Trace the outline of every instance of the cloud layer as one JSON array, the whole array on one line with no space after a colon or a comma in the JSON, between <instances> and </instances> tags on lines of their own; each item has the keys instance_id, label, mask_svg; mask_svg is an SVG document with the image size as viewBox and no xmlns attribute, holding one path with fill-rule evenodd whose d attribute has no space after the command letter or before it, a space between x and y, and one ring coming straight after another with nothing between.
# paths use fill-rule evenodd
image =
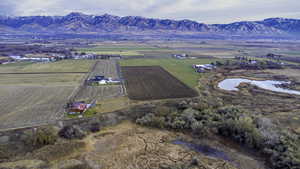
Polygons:
<instances>
[{"instance_id":1,"label":"cloud layer","mask_svg":"<svg viewBox=\"0 0 300 169\"><path fill-rule=\"evenodd\" d=\"M95 0L0 0L0 15L28 16L31 15L64 15L73 12L81 12L89 14L95 14L100 15L106 13L123 16L130 15L159 18L182 19L189 19L207 23L227 23L235 21L248 20L259 20L271 17L279 17L300 18L300 5L299 0L270 0L266 1L258 0L146 0Z\"/></svg>"}]
</instances>

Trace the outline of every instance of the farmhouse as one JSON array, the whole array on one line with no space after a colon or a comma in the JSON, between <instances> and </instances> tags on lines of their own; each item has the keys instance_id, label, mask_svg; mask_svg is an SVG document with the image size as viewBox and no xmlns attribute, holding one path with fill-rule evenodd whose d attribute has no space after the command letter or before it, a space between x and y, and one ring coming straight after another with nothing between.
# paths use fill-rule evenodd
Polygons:
<instances>
[{"instance_id":1,"label":"farmhouse","mask_svg":"<svg viewBox=\"0 0 300 169\"><path fill-rule=\"evenodd\" d=\"M184 53L182 54L174 54L173 57L177 59L184 59L188 58L188 55Z\"/></svg>"},{"instance_id":2,"label":"farmhouse","mask_svg":"<svg viewBox=\"0 0 300 169\"><path fill-rule=\"evenodd\" d=\"M55 61L54 57L30 57L14 56L10 56L10 58L16 61L22 61L37 62L46 62Z\"/></svg>"},{"instance_id":3,"label":"farmhouse","mask_svg":"<svg viewBox=\"0 0 300 169\"><path fill-rule=\"evenodd\" d=\"M215 66L211 64L207 64L201 65L194 64L193 67L194 68L196 72L201 73L205 73L203 72L209 71L215 68Z\"/></svg>"},{"instance_id":4,"label":"farmhouse","mask_svg":"<svg viewBox=\"0 0 300 169\"><path fill-rule=\"evenodd\" d=\"M71 114L82 113L86 111L88 107L88 105L83 102L75 102L71 104L69 110L69 114Z\"/></svg>"},{"instance_id":5,"label":"farmhouse","mask_svg":"<svg viewBox=\"0 0 300 169\"><path fill-rule=\"evenodd\" d=\"M10 59L2 59L1 61L0 59L0 64L7 64L12 62L12 60Z\"/></svg>"},{"instance_id":6,"label":"farmhouse","mask_svg":"<svg viewBox=\"0 0 300 169\"><path fill-rule=\"evenodd\" d=\"M254 65L258 63L258 61L254 59L250 58L249 58L246 56L236 56L235 59L240 61L242 65L243 64L250 64Z\"/></svg>"},{"instance_id":7,"label":"farmhouse","mask_svg":"<svg viewBox=\"0 0 300 169\"><path fill-rule=\"evenodd\" d=\"M105 78L105 76L99 75L98 75L93 78L87 80L87 83L91 85L96 85L94 84L101 85L112 84L116 84L120 83L120 80L116 79L113 79L109 77L110 78Z\"/></svg>"}]
</instances>

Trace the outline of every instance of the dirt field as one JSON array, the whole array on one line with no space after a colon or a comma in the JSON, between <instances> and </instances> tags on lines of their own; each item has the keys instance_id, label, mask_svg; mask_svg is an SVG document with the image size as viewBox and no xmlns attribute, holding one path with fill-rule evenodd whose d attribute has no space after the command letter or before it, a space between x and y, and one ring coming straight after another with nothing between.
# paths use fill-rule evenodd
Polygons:
<instances>
[{"instance_id":1,"label":"dirt field","mask_svg":"<svg viewBox=\"0 0 300 169\"><path fill-rule=\"evenodd\" d=\"M130 99L135 100L153 100L158 99L177 98L194 97L198 95L194 90L190 88L159 66L138 66L128 67L124 66L126 67L122 67L122 73L124 77L125 81L126 88Z\"/></svg>"},{"instance_id":2,"label":"dirt field","mask_svg":"<svg viewBox=\"0 0 300 169\"><path fill-rule=\"evenodd\" d=\"M53 122L58 119L62 118L63 113L62 113L65 102L73 90L74 87L70 86L59 86L61 87L53 86L15 86L0 86L0 105L1 109L0 114L0 129L14 128L21 127L33 126Z\"/></svg>"},{"instance_id":3,"label":"dirt field","mask_svg":"<svg viewBox=\"0 0 300 169\"><path fill-rule=\"evenodd\" d=\"M70 86L70 85L74 86L78 85L84 74L73 73L71 74L62 74L59 73L55 74L0 74L0 87L1 85L20 86L36 86L34 85L41 86L39 85L48 86Z\"/></svg>"},{"instance_id":4,"label":"dirt field","mask_svg":"<svg viewBox=\"0 0 300 169\"><path fill-rule=\"evenodd\" d=\"M3 129L25 127L55 122L58 119L64 118L64 107L73 95L75 94L74 100L90 102L94 100L101 101L106 99L110 99L124 95L123 89L122 85L92 86L85 86L80 85L85 78L97 75L103 75L107 77L119 78L118 65L115 60L101 60L97 61L79 61L61 62L42 64L19 63L15 65L10 65L6 67L1 67L5 73L0 75L0 105L1 109L0 116L0 130ZM87 72L90 70L91 74L77 73L72 73L72 71L77 72L76 65L79 66L78 70ZM17 73L21 70L25 72L30 72L27 74L4 74L8 72ZM72 67L65 68L70 65ZM83 65L79 65L81 62Z\"/></svg>"},{"instance_id":5,"label":"dirt field","mask_svg":"<svg viewBox=\"0 0 300 169\"><path fill-rule=\"evenodd\" d=\"M73 73L75 74L4 74L0 75L0 105L1 109L0 114L0 129L15 128L31 126L54 122L55 120L63 118L63 109L69 97L74 89L78 85L84 74L79 74Z\"/></svg>"},{"instance_id":6,"label":"dirt field","mask_svg":"<svg viewBox=\"0 0 300 169\"><path fill-rule=\"evenodd\" d=\"M108 99L120 96L123 96L124 93L122 85L112 85L96 86L92 86L82 85L78 91L77 90L75 97L74 95L74 100L78 101L82 101L91 102L95 100L99 101L101 100ZM98 60L94 65L89 75L87 77L92 78L97 75L103 75L106 77L110 77L115 79L119 79L120 78L118 70L119 70L118 65L116 60Z\"/></svg>"},{"instance_id":7,"label":"dirt field","mask_svg":"<svg viewBox=\"0 0 300 169\"><path fill-rule=\"evenodd\" d=\"M117 61L115 60L100 60L98 61L97 61L93 68L93 69L90 74L90 78L97 75L104 75L105 77L118 78L119 78L119 75L117 71Z\"/></svg>"},{"instance_id":8,"label":"dirt field","mask_svg":"<svg viewBox=\"0 0 300 169\"><path fill-rule=\"evenodd\" d=\"M168 59L161 59L163 58L157 59L152 59L146 58L144 59L125 59L120 61L120 65L123 66L160 66L166 70L170 73L175 77L186 84L187 85L192 88L194 88L198 86L198 81L201 75L201 74L197 73L192 67L193 64L209 64L213 62L218 61L218 59L176 59L172 58Z\"/></svg>"},{"instance_id":9,"label":"dirt field","mask_svg":"<svg viewBox=\"0 0 300 169\"><path fill-rule=\"evenodd\" d=\"M0 74L0 105L1 109L0 114L0 129L19 128L51 123L63 118L64 107L66 104L68 99L75 87L79 85L81 80L85 74L83 73L72 73L72 71L88 71L87 67L93 62L82 61L70 61L70 63L64 61L59 62L41 64L25 63L19 63L8 65L0 66L0 71L4 74ZM6 74L7 72L16 73L29 73L27 74ZM78 69L75 68L79 65ZM69 73L62 73L67 72Z\"/></svg>"},{"instance_id":10,"label":"dirt field","mask_svg":"<svg viewBox=\"0 0 300 169\"><path fill-rule=\"evenodd\" d=\"M116 97L124 95L123 94L123 89L121 85L112 85L108 86L87 86L83 88L85 89L80 90L77 94L75 100L82 101L90 102L94 100L95 99L99 101L102 100Z\"/></svg>"}]
</instances>

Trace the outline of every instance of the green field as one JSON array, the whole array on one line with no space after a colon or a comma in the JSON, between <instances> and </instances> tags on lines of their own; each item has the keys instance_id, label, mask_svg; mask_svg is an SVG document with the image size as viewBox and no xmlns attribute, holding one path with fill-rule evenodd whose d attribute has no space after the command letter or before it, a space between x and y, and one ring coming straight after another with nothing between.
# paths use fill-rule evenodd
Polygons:
<instances>
[{"instance_id":1,"label":"green field","mask_svg":"<svg viewBox=\"0 0 300 169\"><path fill-rule=\"evenodd\" d=\"M193 64L207 64L215 61L219 59L188 59L184 60L174 59L129 59L127 60L121 60L120 63L121 66L157 66L157 65L162 67L165 69L180 80L189 86L193 88L197 86L198 84L198 79L200 78L200 74L194 71L192 67Z\"/></svg>"},{"instance_id":2,"label":"green field","mask_svg":"<svg viewBox=\"0 0 300 169\"><path fill-rule=\"evenodd\" d=\"M143 52L152 51L165 51L169 49L151 47L141 46L142 47L124 46L116 46L112 47L102 46L98 46L100 47L88 48L80 48L76 50L79 52L91 53L98 54L104 54L113 55L132 56L140 56L144 55Z\"/></svg>"},{"instance_id":3,"label":"green field","mask_svg":"<svg viewBox=\"0 0 300 169\"><path fill-rule=\"evenodd\" d=\"M40 72L88 72L90 68L95 61L93 60L65 60L61 61L48 63L39 63L21 62L3 65L0 65L0 72L3 73L13 73Z\"/></svg>"},{"instance_id":4,"label":"green field","mask_svg":"<svg viewBox=\"0 0 300 169\"><path fill-rule=\"evenodd\" d=\"M161 48L147 47L97 47L93 48L81 48L77 50L84 51L142 51L157 50L162 50Z\"/></svg>"}]
</instances>

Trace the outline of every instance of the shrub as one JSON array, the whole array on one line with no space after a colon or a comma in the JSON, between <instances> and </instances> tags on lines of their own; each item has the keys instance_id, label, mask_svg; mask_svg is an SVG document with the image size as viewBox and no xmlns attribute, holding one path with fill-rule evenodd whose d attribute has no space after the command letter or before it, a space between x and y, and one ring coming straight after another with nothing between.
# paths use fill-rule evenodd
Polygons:
<instances>
[{"instance_id":1,"label":"shrub","mask_svg":"<svg viewBox=\"0 0 300 169\"><path fill-rule=\"evenodd\" d=\"M218 114L222 116L221 117L225 120L233 119L234 120L238 120L238 119L241 115L245 113L246 112L244 112L240 109L234 106L227 106L225 107L219 108L217 111Z\"/></svg>"},{"instance_id":2,"label":"shrub","mask_svg":"<svg viewBox=\"0 0 300 169\"><path fill-rule=\"evenodd\" d=\"M270 119L264 118L257 118L255 122L260 133L263 137L264 138L264 142L266 145L267 146L273 146L279 143L280 141L280 137L279 132L275 125L274 125Z\"/></svg>"},{"instance_id":3,"label":"shrub","mask_svg":"<svg viewBox=\"0 0 300 169\"><path fill-rule=\"evenodd\" d=\"M201 136L208 136L210 130L208 126L204 125L202 122L196 121L198 122L194 122L191 126L191 130L192 129L194 135Z\"/></svg>"},{"instance_id":4,"label":"shrub","mask_svg":"<svg viewBox=\"0 0 300 169\"><path fill-rule=\"evenodd\" d=\"M192 107L195 109L201 111L209 108L209 105L205 102L199 102L201 103L198 103Z\"/></svg>"},{"instance_id":5,"label":"shrub","mask_svg":"<svg viewBox=\"0 0 300 169\"><path fill-rule=\"evenodd\" d=\"M40 128L36 130L37 131L33 133L32 142L33 145L38 147L41 146L54 144L56 142L58 135L57 137L57 132L51 127L43 127L45 128Z\"/></svg>"},{"instance_id":6,"label":"shrub","mask_svg":"<svg viewBox=\"0 0 300 169\"><path fill-rule=\"evenodd\" d=\"M158 107L154 113L150 113L136 120L138 124L161 128L168 128L178 130L191 130L195 136L207 136L210 131L216 131L216 133L223 136L227 136L239 143L251 148L254 148L260 152L270 156L269 161L273 169L296 169L300 168L300 142L299 136L287 132L283 132L274 125L271 120L264 118L258 118L251 114L240 109L240 108L233 106L227 106L216 109L216 108L209 106L206 108L194 108L187 108L183 110L179 110L175 111L167 107Z\"/></svg>"},{"instance_id":7,"label":"shrub","mask_svg":"<svg viewBox=\"0 0 300 169\"><path fill-rule=\"evenodd\" d=\"M247 146L255 148L259 148L262 143L263 143L263 139L257 128L255 126L251 117L242 117L238 119L231 119L224 121L223 122L219 124L218 130L219 134L224 135L222 136L227 136L231 137L236 141Z\"/></svg>"},{"instance_id":8,"label":"shrub","mask_svg":"<svg viewBox=\"0 0 300 169\"><path fill-rule=\"evenodd\" d=\"M300 168L300 151L299 144L300 146L299 140L299 136L290 133L286 131L282 133L281 132L280 142L276 144L269 148L264 149L264 153L269 153L270 157L270 161L272 168L277 169L296 169Z\"/></svg>"},{"instance_id":9,"label":"shrub","mask_svg":"<svg viewBox=\"0 0 300 169\"><path fill-rule=\"evenodd\" d=\"M146 115L142 117L137 119L136 122L138 124L142 125L153 126L151 124L155 116L153 113L150 113L146 114Z\"/></svg>"},{"instance_id":10,"label":"shrub","mask_svg":"<svg viewBox=\"0 0 300 169\"><path fill-rule=\"evenodd\" d=\"M155 113L156 114L160 116L167 116L172 113L172 109L170 107L164 106L158 106L157 108L156 106Z\"/></svg>"},{"instance_id":11,"label":"shrub","mask_svg":"<svg viewBox=\"0 0 300 169\"><path fill-rule=\"evenodd\" d=\"M170 127L173 129L184 129L186 125L186 122L181 118L180 117L176 117L172 122Z\"/></svg>"},{"instance_id":12,"label":"shrub","mask_svg":"<svg viewBox=\"0 0 300 169\"><path fill-rule=\"evenodd\" d=\"M98 123L92 123L90 127L90 131L94 133L95 132L99 132L100 130L100 124Z\"/></svg>"},{"instance_id":13,"label":"shrub","mask_svg":"<svg viewBox=\"0 0 300 169\"><path fill-rule=\"evenodd\" d=\"M182 120L186 121L185 122L185 124L184 128L191 128L191 125L197 121L195 118L195 114L199 113L198 112L198 111L191 108L187 108L189 109L184 110L181 115Z\"/></svg>"},{"instance_id":14,"label":"shrub","mask_svg":"<svg viewBox=\"0 0 300 169\"><path fill-rule=\"evenodd\" d=\"M80 139L84 138L86 134L85 133L79 126L67 126L65 127L59 131L59 136L67 139Z\"/></svg>"}]
</instances>

